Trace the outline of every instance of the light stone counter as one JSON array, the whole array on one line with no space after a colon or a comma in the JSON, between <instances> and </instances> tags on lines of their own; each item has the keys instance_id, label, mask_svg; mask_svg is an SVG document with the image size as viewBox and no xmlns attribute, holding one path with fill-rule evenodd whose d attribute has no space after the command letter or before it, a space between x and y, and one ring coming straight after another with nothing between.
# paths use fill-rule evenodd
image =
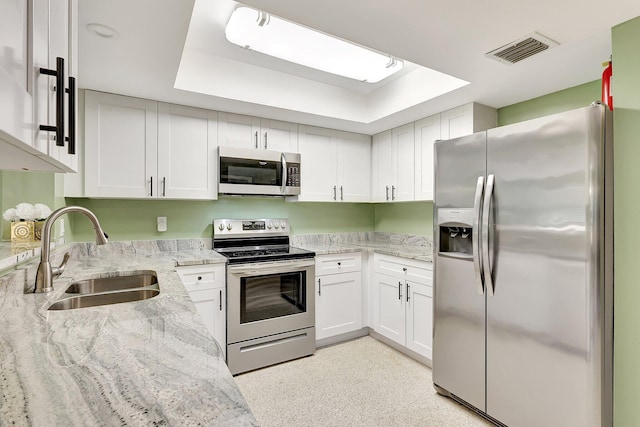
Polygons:
<instances>
[{"instance_id":1,"label":"light stone counter","mask_svg":"<svg viewBox=\"0 0 640 427\"><path fill-rule=\"evenodd\" d=\"M225 258L210 250L210 239L199 241L111 243L100 247L90 244L74 244L61 249L71 250L72 256L63 275L53 280L55 289L51 294L24 294L33 287L38 260L33 260L0 278L0 425L35 426L53 425L76 426L101 425L240 426L257 424L227 367L217 344L208 333L175 270L175 266L225 262ZM47 311L48 306L59 297L73 280L140 270L155 270L158 277L160 294L149 300L71 310ZM64 251L59 249L52 257L52 265L58 265Z\"/></svg>"},{"instance_id":2,"label":"light stone counter","mask_svg":"<svg viewBox=\"0 0 640 427\"><path fill-rule=\"evenodd\" d=\"M431 238L427 236L405 235L375 232L367 232L363 233L348 233L301 235L295 235L291 237L291 245L301 248L314 251L318 255L368 251L406 258L429 262L433 262L432 243Z\"/></svg>"}]
</instances>

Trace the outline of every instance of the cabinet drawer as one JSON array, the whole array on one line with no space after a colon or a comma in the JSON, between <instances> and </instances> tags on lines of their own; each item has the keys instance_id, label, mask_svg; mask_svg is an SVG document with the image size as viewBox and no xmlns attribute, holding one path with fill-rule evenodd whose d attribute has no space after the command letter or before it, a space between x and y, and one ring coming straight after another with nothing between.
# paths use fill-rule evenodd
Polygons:
<instances>
[{"instance_id":1,"label":"cabinet drawer","mask_svg":"<svg viewBox=\"0 0 640 427\"><path fill-rule=\"evenodd\" d=\"M429 263L381 254L374 254L374 271L380 273L417 281L417 282L424 283L431 282L432 276L432 267Z\"/></svg>"},{"instance_id":2,"label":"cabinet drawer","mask_svg":"<svg viewBox=\"0 0 640 427\"><path fill-rule=\"evenodd\" d=\"M220 288L225 286L225 268L223 264L222 266L205 267L201 266L178 267L176 270L179 275L188 292L210 289Z\"/></svg>"},{"instance_id":3,"label":"cabinet drawer","mask_svg":"<svg viewBox=\"0 0 640 427\"><path fill-rule=\"evenodd\" d=\"M316 276L320 276L330 274L353 272L360 272L362 267L361 268L362 260L361 253L345 253L347 254L324 255L316 256Z\"/></svg>"}]
</instances>

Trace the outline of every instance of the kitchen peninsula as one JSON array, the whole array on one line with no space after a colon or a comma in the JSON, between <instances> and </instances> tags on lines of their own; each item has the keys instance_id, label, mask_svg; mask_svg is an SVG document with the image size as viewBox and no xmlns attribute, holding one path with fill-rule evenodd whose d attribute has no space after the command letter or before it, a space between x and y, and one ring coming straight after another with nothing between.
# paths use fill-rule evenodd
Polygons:
<instances>
[{"instance_id":1,"label":"kitchen peninsula","mask_svg":"<svg viewBox=\"0 0 640 427\"><path fill-rule=\"evenodd\" d=\"M0 307L4 326L0 332L0 358L2 365L0 379L0 424L85 426L90 425L221 425L245 426L258 425L227 368L219 346L209 334L175 271L175 266L225 262L199 239L186 241L116 242L100 247L90 244L74 244L66 247L72 254L65 273L54 281L54 291L47 294L30 294L35 278L36 260L18 266L16 270L0 277ZM154 270L158 278L160 294L144 301L68 310L52 311L47 309L64 291L72 281L92 277L115 276L141 270ZM54 264L59 262L65 251L57 250L53 258Z\"/></svg>"}]
</instances>

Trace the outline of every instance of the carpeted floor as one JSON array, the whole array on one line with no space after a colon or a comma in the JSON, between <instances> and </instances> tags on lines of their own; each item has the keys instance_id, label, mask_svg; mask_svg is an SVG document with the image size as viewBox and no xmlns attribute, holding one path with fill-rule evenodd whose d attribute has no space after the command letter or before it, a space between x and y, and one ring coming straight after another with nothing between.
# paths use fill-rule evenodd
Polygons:
<instances>
[{"instance_id":1,"label":"carpeted floor","mask_svg":"<svg viewBox=\"0 0 640 427\"><path fill-rule=\"evenodd\" d=\"M236 380L256 418L262 427L313 426L451 426L459 427L492 425L475 414L449 399L438 395L432 385L430 369L371 337L367 336L356 340L320 349L312 356L236 376Z\"/></svg>"}]
</instances>

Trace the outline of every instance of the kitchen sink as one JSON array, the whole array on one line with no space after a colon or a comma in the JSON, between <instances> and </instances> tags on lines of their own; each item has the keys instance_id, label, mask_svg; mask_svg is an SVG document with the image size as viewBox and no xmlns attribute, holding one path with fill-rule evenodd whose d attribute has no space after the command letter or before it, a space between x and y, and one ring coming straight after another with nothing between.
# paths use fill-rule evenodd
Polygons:
<instances>
[{"instance_id":1,"label":"kitchen sink","mask_svg":"<svg viewBox=\"0 0 640 427\"><path fill-rule=\"evenodd\" d=\"M159 289L152 288L148 289L140 288L142 289L132 289L124 291L91 294L77 295L60 299L49 307L48 310L64 310L105 305L144 300L157 296L160 292Z\"/></svg>"},{"instance_id":2,"label":"kitchen sink","mask_svg":"<svg viewBox=\"0 0 640 427\"><path fill-rule=\"evenodd\" d=\"M67 288L61 298L49 306L48 310L65 310L106 305L145 300L159 295L160 291L157 276L154 271L146 270L119 276L93 278L76 281Z\"/></svg>"},{"instance_id":3,"label":"kitchen sink","mask_svg":"<svg viewBox=\"0 0 640 427\"><path fill-rule=\"evenodd\" d=\"M73 283L66 289L65 293L74 294L91 294L135 288L141 288L151 286L157 284L157 277L154 271L143 271L138 273L124 276L108 277L95 278L78 281Z\"/></svg>"}]
</instances>

